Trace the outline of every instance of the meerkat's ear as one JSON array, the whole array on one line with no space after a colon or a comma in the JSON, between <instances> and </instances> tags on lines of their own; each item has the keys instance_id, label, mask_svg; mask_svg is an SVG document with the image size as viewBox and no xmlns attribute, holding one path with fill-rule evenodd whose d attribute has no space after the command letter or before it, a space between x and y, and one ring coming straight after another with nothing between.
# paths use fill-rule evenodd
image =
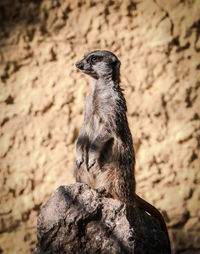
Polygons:
<instances>
[{"instance_id":1,"label":"meerkat's ear","mask_svg":"<svg viewBox=\"0 0 200 254\"><path fill-rule=\"evenodd\" d=\"M111 59L113 66L116 68L114 69L119 69L121 64L119 60L114 56L111 57L112 61Z\"/></svg>"},{"instance_id":2,"label":"meerkat's ear","mask_svg":"<svg viewBox=\"0 0 200 254\"><path fill-rule=\"evenodd\" d=\"M120 69L121 63L118 59L115 63L116 69Z\"/></svg>"}]
</instances>

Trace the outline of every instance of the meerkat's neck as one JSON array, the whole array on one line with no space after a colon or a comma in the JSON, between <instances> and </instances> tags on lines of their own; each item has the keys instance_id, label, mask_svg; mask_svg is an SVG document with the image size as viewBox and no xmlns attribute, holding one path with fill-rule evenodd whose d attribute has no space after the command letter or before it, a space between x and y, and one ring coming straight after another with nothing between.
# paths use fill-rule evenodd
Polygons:
<instances>
[{"instance_id":1,"label":"meerkat's neck","mask_svg":"<svg viewBox=\"0 0 200 254\"><path fill-rule=\"evenodd\" d=\"M118 79L120 78L114 79L112 74L108 74L110 75L107 75L103 77L98 79L92 78L91 79L91 86L92 90L95 90L98 86L99 88L101 87L102 89L106 89L106 90L114 87L119 86L120 80Z\"/></svg>"},{"instance_id":2,"label":"meerkat's neck","mask_svg":"<svg viewBox=\"0 0 200 254\"><path fill-rule=\"evenodd\" d=\"M126 104L125 98L124 97L123 92L120 86L119 81L113 80L112 76L108 76L100 79L96 79L92 78L91 85L90 98L92 98L92 101L96 103L100 103L101 105L102 106L98 109L103 108L103 104L106 108L111 107L110 111L116 110L120 110L122 112L126 114L127 109Z\"/></svg>"}]
</instances>

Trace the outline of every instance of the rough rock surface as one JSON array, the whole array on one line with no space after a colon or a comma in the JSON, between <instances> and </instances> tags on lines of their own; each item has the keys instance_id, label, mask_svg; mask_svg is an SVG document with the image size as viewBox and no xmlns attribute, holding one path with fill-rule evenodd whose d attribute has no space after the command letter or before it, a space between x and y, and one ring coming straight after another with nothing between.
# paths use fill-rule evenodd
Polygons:
<instances>
[{"instance_id":1,"label":"rough rock surface","mask_svg":"<svg viewBox=\"0 0 200 254\"><path fill-rule=\"evenodd\" d=\"M113 51L121 61L122 84L127 102L129 123L136 150L136 177L138 194L161 210L167 222L174 253L200 253L200 91L200 0L175 0L171 1L157 0L113 0L45 0L41 1L25 0L0 0L0 173L0 253L27 254L35 247L36 221L41 205L46 202L53 191L59 186L74 183L72 175L75 143L83 117L84 100L89 90L88 78L77 72L74 64L85 52L96 49L105 49Z\"/></svg>"},{"instance_id":2,"label":"rough rock surface","mask_svg":"<svg viewBox=\"0 0 200 254\"><path fill-rule=\"evenodd\" d=\"M160 230L159 222L155 219L143 211L136 208L131 211L123 204L116 200L103 197L94 190L93 190L86 185L77 183L69 186L60 186L54 193L42 209L38 218L37 231L37 237L38 239L37 246L33 254L54 253L99 253L120 254L124 253L159 254L169 253L168 248L168 242L165 233Z\"/></svg>"}]
</instances>

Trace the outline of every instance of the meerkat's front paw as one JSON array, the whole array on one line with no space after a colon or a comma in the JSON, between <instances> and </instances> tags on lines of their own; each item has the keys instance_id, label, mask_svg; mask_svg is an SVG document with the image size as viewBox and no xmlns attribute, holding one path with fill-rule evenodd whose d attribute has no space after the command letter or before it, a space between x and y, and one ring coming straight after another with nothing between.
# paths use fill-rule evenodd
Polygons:
<instances>
[{"instance_id":1,"label":"meerkat's front paw","mask_svg":"<svg viewBox=\"0 0 200 254\"><path fill-rule=\"evenodd\" d=\"M96 159L92 159L94 160L89 161L87 167L88 172L95 164L96 163Z\"/></svg>"},{"instance_id":2,"label":"meerkat's front paw","mask_svg":"<svg viewBox=\"0 0 200 254\"><path fill-rule=\"evenodd\" d=\"M80 167L84 161L84 159L82 157L81 159L77 159L76 162L76 164L77 168L81 168Z\"/></svg>"}]
</instances>

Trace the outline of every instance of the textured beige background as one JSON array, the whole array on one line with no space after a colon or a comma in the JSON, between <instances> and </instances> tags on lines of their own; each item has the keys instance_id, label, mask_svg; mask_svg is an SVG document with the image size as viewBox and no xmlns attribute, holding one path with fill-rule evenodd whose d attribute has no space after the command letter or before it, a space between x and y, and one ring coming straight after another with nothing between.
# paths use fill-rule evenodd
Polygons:
<instances>
[{"instance_id":1,"label":"textured beige background","mask_svg":"<svg viewBox=\"0 0 200 254\"><path fill-rule=\"evenodd\" d=\"M96 49L112 50L121 60L122 86L125 90L128 109L128 118L135 145L137 162L136 167L137 191L140 195L160 209L163 213L167 222L174 252L179 253L200 253L200 84L200 0L179 0L107 1L71 1L51 0L38 1L0 0L0 126L0 253L28 253L35 245L36 218L42 205L59 185L74 183L72 173L75 151L75 142L83 117L84 100L89 90L89 79L75 69L74 64L84 53Z\"/></svg>"}]
</instances>

